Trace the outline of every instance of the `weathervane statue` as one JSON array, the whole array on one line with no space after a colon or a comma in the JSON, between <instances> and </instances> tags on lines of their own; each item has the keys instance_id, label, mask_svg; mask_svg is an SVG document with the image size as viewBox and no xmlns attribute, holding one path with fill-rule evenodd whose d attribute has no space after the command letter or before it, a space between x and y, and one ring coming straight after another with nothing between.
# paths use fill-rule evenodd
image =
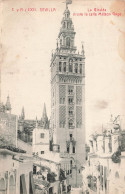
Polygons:
<instances>
[{"instance_id":1,"label":"weathervane statue","mask_svg":"<svg viewBox=\"0 0 125 194\"><path fill-rule=\"evenodd\" d=\"M72 4L72 0L66 0L65 4L66 2L66 8L68 8L68 4Z\"/></svg>"}]
</instances>

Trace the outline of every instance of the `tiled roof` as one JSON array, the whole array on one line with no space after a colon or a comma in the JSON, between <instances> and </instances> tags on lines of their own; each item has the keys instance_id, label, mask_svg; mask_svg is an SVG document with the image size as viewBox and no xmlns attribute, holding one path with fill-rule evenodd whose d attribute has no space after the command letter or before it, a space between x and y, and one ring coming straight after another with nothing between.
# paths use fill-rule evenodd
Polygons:
<instances>
[{"instance_id":1,"label":"tiled roof","mask_svg":"<svg viewBox=\"0 0 125 194\"><path fill-rule=\"evenodd\" d=\"M0 149L5 149L9 150L13 152L24 153L26 153L26 151L16 147L14 145L10 144L2 137L0 137Z\"/></svg>"},{"instance_id":2,"label":"tiled roof","mask_svg":"<svg viewBox=\"0 0 125 194\"><path fill-rule=\"evenodd\" d=\"M0 149L7 149L13 152L24 153L26 153L26 151L15 147L11 145L12 146L0 145Z\"/></svg>"}]
</instances>

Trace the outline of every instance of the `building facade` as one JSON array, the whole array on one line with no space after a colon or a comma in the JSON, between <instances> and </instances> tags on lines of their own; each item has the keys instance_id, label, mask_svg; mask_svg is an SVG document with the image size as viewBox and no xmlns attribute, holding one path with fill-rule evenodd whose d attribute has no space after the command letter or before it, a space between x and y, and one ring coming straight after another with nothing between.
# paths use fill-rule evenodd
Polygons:
<instances>
[{"instance_id":1,"label":"building facade","mask_svg":"<svg viewBox=\"0 0 125 194\"><path fill-rule=\"evenodd\" d=\"M32 144L32 133L34 129L36 126L36 122L35 118L34 120L29 120L25 119L25 115L24 106L22 109L21 115L19 116L18 125L18 138L27 143L28 143ZM39 128L43 129L47 129L49 130L50 121L49 121L46 110L46 106L44 102L43 114L41 119L37 121L37 124Z\"/></svg>"},{"instance_id":2,"label":"building facade","mask_svg":"<svg viewBox=\"0 0 125 194\"><path fill-rule=\"evenodd\" d=\"M58 38L56 51L52 54L51 63L51 131L53 143L53 150L58 151L64 155L68 153L71 159L71 166L74 162L74 167L72 170L73 177L72 180L72 186L76 187L81 185L81 167L84 162L85 154L85 118L84 120L85 114L85 104L84 100L85 94L85 62L84 49L82 44L82 50L80 55L75 45L75 34L73 23L70 17L70 12L66 4L66 8L64 12L64 16L61 22L61 26Z\"/></svg>"},{"instance_id":3,"label":"building facade","mask_svg":"<svg viewBox=\"0 0 125 194\"><path fill-rule=\"evenodd\" d=\"M111 121L110 122L107 127L103 132L99 134L93 135L90 141L90 151L85 169L83 172L83 188L84 194L95 194L93 193L102 194L125 194L125 170L124 172L125 164L125 128L122 128L121 122L118 122L116 119Z\"/></svg>"},{"instance_id":4,"label":"building facade","mask_svg":"<svg viewBox=\"0 0 125 194\"><path fill-rule=\"evenodd\" d=\"M0 194L34 194L34 187L32 171L33 171L33 162L32 151L31 146L25 143L20 140L18 142L17 135L17 127L18 123L17 116L12 114L11 113L11 107L10 102L8 97L6 105L2 105L0 111Z\"/></svg>"},{"instance_id":5,"label":"building facade","mask_svg":"<svg viewBox=\"0 0 125 194\"><path fill-rule=\"evenodd\" d=\"M44 156L42 155L45 154L49 152L50 148L49 140L50 140L49 134L49 130L47 129L40 128L39 129L38 124L36 119L36 126L32 133L33 138L32 145L33 153L39 155L40 157Z\"/></svg>"}]
</instances>

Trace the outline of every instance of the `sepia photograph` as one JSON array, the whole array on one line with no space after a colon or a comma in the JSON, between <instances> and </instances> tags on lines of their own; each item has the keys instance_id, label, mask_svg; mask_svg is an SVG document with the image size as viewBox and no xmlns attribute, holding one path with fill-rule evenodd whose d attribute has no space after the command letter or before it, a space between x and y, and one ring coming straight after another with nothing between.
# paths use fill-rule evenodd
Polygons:
<instances>
[{"instance_id":1,"label":"sepia photograph","mask_svg":"<svg viewBox=\"0 0 125 194\"><path fill-rule=\"evenodd\" d=\"M21 0L0 0L0 194L125 194L125 84L125 0Z\"/></svg>"}]
</instances>

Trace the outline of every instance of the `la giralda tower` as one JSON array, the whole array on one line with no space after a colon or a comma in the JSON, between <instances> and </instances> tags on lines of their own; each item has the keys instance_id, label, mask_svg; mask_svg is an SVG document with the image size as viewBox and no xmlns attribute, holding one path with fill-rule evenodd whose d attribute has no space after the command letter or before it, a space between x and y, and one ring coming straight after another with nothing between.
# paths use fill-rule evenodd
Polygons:
<instances>
[{"instance_id":1,"label":"la giralda tower","mask_svg":"<svg viewBox=\"0 0 125 194\"><path fill-rule=\"evenodd\" d=\"M75 33L74 28L72 20L70 16L70 12L68 8L68 4L66 2L66 8L64 12L64 17L62 18L60 31L58 37L57 47L55 52L52 54L51 63L51 125L53 141L53 150L59 152L64 157L70 157L70 164L72 168L72 181L71 183L73 187L81 186L82 182L81 174L82 168L85 158L85 60L83 44L81 49L81 53L79 54L75 45Z\"/></svg>"}]
</instances>

